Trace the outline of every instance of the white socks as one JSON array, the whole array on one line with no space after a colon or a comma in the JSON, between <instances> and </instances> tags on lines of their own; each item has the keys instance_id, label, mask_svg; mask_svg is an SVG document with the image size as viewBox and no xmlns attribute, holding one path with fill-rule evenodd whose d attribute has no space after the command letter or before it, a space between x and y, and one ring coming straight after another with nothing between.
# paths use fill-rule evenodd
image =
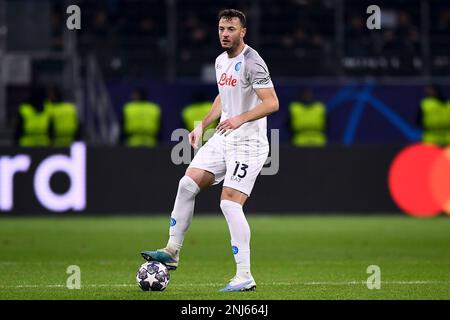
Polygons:
<instances>
[{"instance_id":1,"label":"white socks","mask_svg":"<svg viewBox=\"0 0 450 320\"><path fill-rule=\"evenodd\" d=\"M193 179L185 175L180 180L176 198L170 221L169 240L167 244L167 248L174 250L176 254L178 254L183 244L184 236L190 225L192 220L194 210L195 198L200 191L199 187Z\"/></svg>"},{"instance_id":2,"label":"white socks","mask_svg":"<svg viewBox=\"0 0 450 320\"><path fill-rule=\"evenodd\" d=\"M238 203L228 200L221 200L220 206L228 224L231 237L231 243L233 252L237 267L237 271L236 275L241 278L251 278L250 267L250 228L243 211L242 206Z\"/></svg>"},{"instance_id":3,"label":"white socks","mask_svg":"<svg viewBox=\"0 0 450 320\"><path fill-rule=\"evenodd\" d=\"M252 277L250 271L250 228L243 211L242 206L238 203L228 200L221 200L220 206L228 224L231 237L231 243L233 252L237 267L236 275L241 278L247 279ZM184 238L192 220L196 195L200 192L200 188L193 179L185 175L180 180L177 194L173 210L171 214L169 234L169 239L166 247L172 252L178 254L183 244Z\"/></svg>"}]
</instances>

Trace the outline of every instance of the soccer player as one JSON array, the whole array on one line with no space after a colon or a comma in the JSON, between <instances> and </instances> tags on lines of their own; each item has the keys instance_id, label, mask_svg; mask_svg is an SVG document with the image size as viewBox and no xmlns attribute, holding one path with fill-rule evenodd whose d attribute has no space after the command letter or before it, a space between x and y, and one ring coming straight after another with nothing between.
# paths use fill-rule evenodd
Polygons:
<instances>
[{"instance_id":1,"label":"soccer player","mask_svg":"<svg viewBox=\"0 0 450 320\"><path fill-rule=\"evenodd\" d=\"M256 283L250 271L250 228L243 211L243 206L250 195L256 179L264 164L269 152L266 123L266 116L278 111L279 103L266 64L256 51L244 42L246 31L246 19L243 13L234 9L225 9L218 14L218 30L221 47L226 51L217 57L215 63L217 83L219 92L213 103L210 111L202 121L188 136L190 144L196 149L206 127L220 117L220 121L213 136L198 151L180 181L170 222L169 239L166 247L158 250L141 252L142 257L148 261L155 260L165 264L169 269L177 269L179 262L179 256L185 235L192 221L195 198L201 189L224 181L221 196L220 207L226 219L230 231L232 249L237 267L236 274L221 291L247 291L256 289Z\"/></svg>"}]
</instances>

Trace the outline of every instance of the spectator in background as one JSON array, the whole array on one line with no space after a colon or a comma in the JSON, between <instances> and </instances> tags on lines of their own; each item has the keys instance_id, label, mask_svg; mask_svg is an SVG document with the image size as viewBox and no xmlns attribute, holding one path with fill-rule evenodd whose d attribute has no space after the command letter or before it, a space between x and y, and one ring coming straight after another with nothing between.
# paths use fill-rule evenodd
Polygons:
<instances>
[{"instance_id":1,"label":"spectator in background","mask_svg":"<svg viewBox=\"0 0 450 320\"><path fill-rule=\"evenodd\" d=\"M448 35L448 34L450 31L450 8L440 11L438 21L437 19L436 27L436 31L440 34L444 34Z\"/></svg>"},{"instance_id":2,"label":"spectator in background","mask_svg":"<svg viewBox=\"0 0 450 320\"><path fill-rule=\"evenodd\" d=\"M396 55L400 57L407 55L413 55L418 53L419 47L419 34L417 28L413 24L409 13L403 10L402 10L397 13L395 21L395 26L391 29L387 29L384 33L383 41L384 40L383 52L386 52L391 55Z\"/></svg>"},{"instance_id":3,"label":"spectator in background","mask_svg":"<svg viewBox=\"0 0 450 320\"><path fill-rule=\"evenodd\" d=\"M161 109L159 105L148 100L146 90L142 88L135 88L132 94L132 100L125 104L123 111L123 137L127 146L134 147L155 147L158 143L158 136L160 129Z\"/></svg>"},{"instance_id":4,"label":"spectator in background","mask_svg":"<svg viewBox=\"0 0 450 320\"><path fill-rule=\"evenodd\" d=\"M419 33L417 29L412 22L411 17L409 13L403 10L401 10L398 15L398 22L397 26L395 30L397 40L400 41L402 48L402 53L406 49L409 53L414 54L418 53L419 49Z\"/></svg>"},{"instance_id":5,"label":"spectator in background","mask_svg":"<svg viewBox=\"0 0 450 320\"><path fill-rule=\"evenodd\" d=\"M139 34L146 36L157 35L158 35L157 29L157 25L155 21L150 17L146 16L141 19L139 25Z\"/></svg>"},{"instance_id":6,"label":"spectator in background","mask_svg":"<svg viewBox=\"0 0 450 320\"><path fill-rule=\"evenodd\" d=\"M354 15L350 18L350 22L348 25L348 29L346 33L349 40L346 44L347 48L347 54L354 56L367 56L373 54L371 38L368 36L367 32L366 21L360 16Z\"/></svg>"},{"instance_id":7,"label":"spectator in background","mask_svg":"<svg viewBox=\"0 0 450 320\"><path fill-rule=\"evenodd\" d=\"M292 49L303 50L306 52L313 50L322 50L324 45L322 36L316 32L309 32L302 24L298 24L295 28L291 34L284 35L282 39L282 43L285 48Z\"/></svg>"},{"instance_id":8,"label":"spectator in background","mask_svg":"<svg viewBox=\"0 0 450 320\"><path fill-rule=\"evenodd\" d=\"M422 142L444 146L450 144L450 101L447 101L438 85L430 84L425 87L425 97L422 99L420 107L420 123L423 129Z\"/></svg>"},{"instance_id":9,"label":"spectator in background","mask_svg":"<svg viewBox=\"0 0 450 320\"><path fill-rule=\"evenodd\" d=\"M292 141L294 145L302 147L309 146L323 146L327 143L326 132L326 107L321 101L315 100L311 89L307 88L300 91L299 97L297 101L293 101L289 106L291 129L293 134Z\"/></svg>"},{"instance_id":10,"label":"spectator in background","mask_svg":"<svg viewBox=\"0 0 450 320\"><path fill-rule=\"evenodd\" d=\"M203 92L199 91L193 94L190 105L185 106L182 112L182 118L186 128L191 132L197 125L199 123L204 119L211 109L212 105L212 101L206 98ZM216 120L203 130L204 134L203 138L203 142L207 141L209 137L207 135L207 130L211 129L216 127L218 121Z\"/></svg>"},{"instance_id":11,"label":"spectator in background","mask_svg":"<svg viewBox=\"0 0 450 320\"><path fill-rule=\"evenodd\" d=\"M63 19L62 14L63 10L62 10L61 6L57 5L58 4L53 4L54 6L50 12L51 16L51 24L52 46L52 50L59 51L63 50L63 28L65 27L65 23Z\"/></svg>"},{"instance_id":12,"label":"spectator in background","mask_svg":"<svg viewBox=\"0 0 450 320\"><path fill-rule=\"evenodd\" d=\"M29 92L29 97L18 106L18 121L16 129L16 140L19 146L24 147L45 147L50 146L51 142L50 137L50 113L44 106L45 92L43 88L39 87L32 87Z\"/></svg>"},{"instance_id":13,"label":"spectator in background","mask_svg":"<svg viewBox=\"0 0 450 320\"><path fill-rule=\"evenodd\" d=\"M303 26L297 26L293 31L291 35L285 35L283 38L283 42L282 42L286 48L302 48L306 50L309 48L310 44L310 40L308 35L306 31Z\"/></svg>"},{"instance_id":14,"label":"spectator in background","mask_svg":"<svg viewBox=\"0 0 450 320\"><path fill-rule=\"evenodd\" d=\"M50 116L51 126L52 145L59 147L68 147L75 141L79 139L81 131L79 125L78 109L74 103L63 99L60 88L52 86L47 89L47 96L44 104L44 108Z\"/></svg>"},{"instance_id":15,"label":"spectator in background","mask_svg":"<svg viewBox=\"0 0 450 320\"><path fill-rule=\"evenodd\" d=\"M387 56L393 56L398 55L401 51L401 46L397 40L395 32L392 30L386 30L383 35L383 45L382 52Z\"/></svg>"},{"instance_id":16,"label":"spectator in background","mask_svg":"<svg viewBox=\"0 0 450 320\"><path fill-rule=\"evenodd\" d=\"M183 63L187 63L192 60L194 54L194 50L198 50L209 45L209 34L207 29L198 18L196 14L190 13L185 21L181 24L181 36L180 40L183 45L180 48L180 58Z\"/></svg>"},{"instance_id":17,"label":"spectator in background","mask_svg":"<svg viewBox=\"0 0 450 320\"><path fill-rule=\"evenodd\" d=\"M93 33L98 36L105 36L109 33L108 28L108 15L106 11L104 10L100 10L95 13L95 14L92 21L92 27L91 25L92 31Z\"/></svg>"}]
</instances>

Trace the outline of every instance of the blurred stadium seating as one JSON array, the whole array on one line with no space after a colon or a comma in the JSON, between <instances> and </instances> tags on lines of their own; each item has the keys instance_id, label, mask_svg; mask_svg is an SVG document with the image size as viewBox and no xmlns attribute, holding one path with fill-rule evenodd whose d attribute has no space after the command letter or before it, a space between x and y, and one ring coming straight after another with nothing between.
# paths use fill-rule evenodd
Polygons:
<instances>
[{"instance_id":1,"label":"blurred stadium seating","mask_svg":"<svg viewBox=\"0 0 450 320\"><path fill-rule=\"evenodd\" d=\"M348 85L355 81L363 88L368 80L377 91L375 95L414 130L420 130L417 119L424 86L431 82L441 85L444 96L450 96L448 77L450 73L450 2L441 0L381 0L376 3L382 8L381 30L370 30L366 27L367 7L373 2L364 0L245 0L241 1L221 0L212 2L205 0L101 0L97 1L83 0L74 1L42 0L30 2L15 0L0 0L0 58L3 74L0 84L0 135L2 144L14 144L18 123L18 107L36 87L60 86L66 100L74 101L79 109L82 140L95 144L118 144L122 109L134 86L143 86L149 89L151 99L162 106L162 143L170 142L170 134L175 128L182 127L181 108L189 102L192 90L203 90L211 100L215 94L213 61L221 49L217 41L216 18L219 9L235 7L247 12L248 20L247 42L259 51L268 64L280 96L282 112L269 119L269 128L281 128L281 141L289 142L288 115L285 111L300 87L311 86L317 97L328 105ZM376 125L363 127L365 131L355 142L404 143L415 139L404 139L400 131L373 139L381 130L375 128L381 126L389 132L389 122L378 121L376 116L367 115ZM331 143L344 143L345 128L340 127L343 118L349 116L347 111L344 115L331 115L329 133ZM75 3L82 9L81 30L70 31L66 28L67 6ZM174 90L180 92L175 99L169 97ZM414 92L413 96L397 96L408 92ZM395 91L394 86L401 86L403 90Z\"/></svg>"},{"instance_id":2,"label":"blurred stadium seating","mask_svg":"<svg viewBox=\"0 0 450 320\"><path fill-rule=\"evenodd\" d=\"M331 0L239 1L174 1L172 6L166 1L80 1L86 23L80 35L80 49L83 54L93 50L101 56L105 71L112 74L166 77L201 77L202 67L210 62L220 49L217 42L216 17L219 10L228 7L237 7L247 12L249 23L248 43L259 49L270 63L273 75L277 77L311 77L365 75L401 76L440 75L450 72L450 43L445 37L450 31L450 4L439 0L422 1L418 0L394 0L376 2L383 9L382 30L376 33L366 28L366 8L373 2L356 0L335 1ZM60 22L63 17L59 7L54 13Z\"/></svg>"}]
</instances>

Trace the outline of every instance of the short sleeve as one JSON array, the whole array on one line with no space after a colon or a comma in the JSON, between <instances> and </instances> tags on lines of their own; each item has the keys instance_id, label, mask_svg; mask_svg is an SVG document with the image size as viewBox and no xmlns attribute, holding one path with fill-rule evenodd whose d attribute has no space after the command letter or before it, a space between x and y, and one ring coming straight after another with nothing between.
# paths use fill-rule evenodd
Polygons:
<instances>
[{"instance_id":1,"label":"short sleeve","mask_svg":"<svg viewBox=\"0 0 450 320\"><path fill-rule=\"evenodd\" d=\"M273 87L273 84L270 75L269 71L266 64L262 58L259 55L253 54L247 58L246 61L247 76L251 84L254 89L269 88Z\"/></svg>"}]
</instances>

